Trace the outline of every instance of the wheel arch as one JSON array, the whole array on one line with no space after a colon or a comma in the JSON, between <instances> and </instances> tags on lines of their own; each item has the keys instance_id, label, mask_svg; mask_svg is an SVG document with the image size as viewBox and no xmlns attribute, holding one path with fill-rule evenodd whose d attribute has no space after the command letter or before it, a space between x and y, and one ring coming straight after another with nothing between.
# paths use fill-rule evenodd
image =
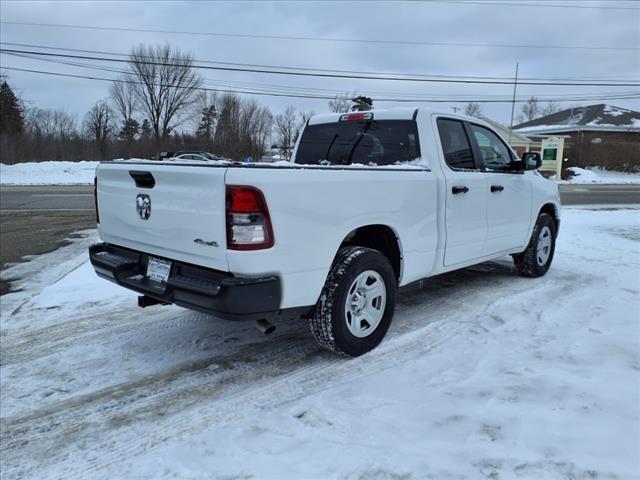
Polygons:
<instances>
[{"instance_id":1,"label":"wheel arch","mask_svg":"<svg viewBox=\"0 0 640 480\"><path fill-rule=\"evenodd\" d=\"M347 246L357 246L369 248L379 251L388 258L393 268L396 278L399 284L402 275L403 261L401 242L397 233L392 227L382 224L372 224L358 227L350 231L344 238L339 247L340 248Z\"/></svg>"},{"instance_id":2,"label":"wheel arch","mask_svg":"<svg viewBox=\"0 0 640 480\"><path fill-rule=\"evenodd\" d=\"M555 230L556 236L558 235L560 223L560 215L559 208L556 204L552 203L546 203L540 208L538 216L543 213L547 213L553 218L555 226Z\"/></svg>"}]
</instances>

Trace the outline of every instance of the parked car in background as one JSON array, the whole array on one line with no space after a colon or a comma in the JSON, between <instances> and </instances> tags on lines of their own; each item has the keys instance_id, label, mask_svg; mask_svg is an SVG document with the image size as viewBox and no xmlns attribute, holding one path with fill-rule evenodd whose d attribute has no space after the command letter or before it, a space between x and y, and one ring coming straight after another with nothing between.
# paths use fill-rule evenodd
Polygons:
<instances>
[{"instance_id":1,"label":"parked car in background","mask_svg":"<svg viewBox=\"0 0 640 480\"><path fill-rule=\"evenodd\" d=\"M212 159L202 154L194 153L190 153L188 154L183 154L172 157L167 159L169 161L192 160L207 161Z\"/></svg>"},{"instance_id":2,"label":"parked car in background","mask_svg":"<svg viewBox=\"0 0 640 480\"><path fill-rule=\"evenodd\" d=\"M372 349L383 339L394 315L396 288L429 277L511 254L518 272L525 277L543 276L551 266L560 220L560 200L557 185L543 178L536 170L541 164L540 154L529 152L520 159L490 125L473 117L406 108L312 116L301 134L290 164L169 162L117 161L99 164L96 177L98 232L103 242L90 247L90 259L98 275L142 294L138 304L172 303L231 319L254 319L263 330L277 316L305 317L318 344L333 351L356 357Z\"/></svg>"},{"instance_id":3,"label":"parked car in background","mask_svg":"<svg viewBox=\"0 0 640 480\"><path fill-rule=\"evenodd\" d=\"M178 159L185 160L225 160L222 156L203 151L195 150L179 150L181 151L169 152L162 152L160 159L163 160L174 160Z\"/></svg>"}]
</instances>

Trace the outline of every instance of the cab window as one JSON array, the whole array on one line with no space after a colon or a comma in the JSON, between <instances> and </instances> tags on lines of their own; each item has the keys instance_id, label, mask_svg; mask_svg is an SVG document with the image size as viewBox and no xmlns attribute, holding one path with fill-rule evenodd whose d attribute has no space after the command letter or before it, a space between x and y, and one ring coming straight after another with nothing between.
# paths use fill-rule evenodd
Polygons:
<instances>
[{"instance_id":1,"label":"cab window","mask_svg":"<svg viewBox=\"0 0 640 480\"><path fill-rule=\"evenodd\" d=\"M511 169L512 156L507 147L495 133L488 129L479 125L471 124L470 128L477 143L481 158L485 168L490 170L507 171Z\"/></svg>"},{"instance_id":2,"label":"cab window","mask_svg":"<svg viewBox=\"0 0 640 480\"><path fill-rule=\"evenodd\" d=\"M438 129L441 143L445 159L447 165L453 169L459 169L470 170L476 168L470 143L465 131L463 123L459 121L450 119L441 119L437 120Z\"/></svg>"}]
</instances>

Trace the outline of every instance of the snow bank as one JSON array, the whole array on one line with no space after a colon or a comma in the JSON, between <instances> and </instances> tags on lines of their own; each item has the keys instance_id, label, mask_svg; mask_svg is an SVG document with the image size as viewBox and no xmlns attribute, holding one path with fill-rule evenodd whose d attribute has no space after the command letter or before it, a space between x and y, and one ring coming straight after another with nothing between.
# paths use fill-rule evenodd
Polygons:
<instances>
[{"instance_id":1,"label":"snow bank","mask_svg":"<svg viewBox=\"0 0 640 480\"><path fill-rule=\"evenodd\" d=\"M29 162L12 165L0 164L0 184L5 185L64 185L93 184L96 166L100 162L86 161L77 162L61 161L49 161L45 162ZM428 169L429 165L427 161L419 158L411 162L401 163L394 165L388 165L380 168L405 168ZM293 163L285 160L281 160L271 163L256 163L262 166L275 167L286 167L297 166ZM349 168L355 169L362 168L372 168L368 165L355 164L346 166L329 166L325 168L338 168L342 169ZM191 161L191 163L204 163L227 164L228 161L211 160L207 162ZM130 159L131 162L144 162L157 163L156 161L141 159ZM185 160L180 160L180 163L190 163ZM116 159L122 161L124 159Z\"/></svg>"},{"instance_id":2,"label":"snow bank","mask_svg":"<svg viewBox=\"0 0 640 480\"><path fill-rule=\"evenodd\" d=\"M614 184L640 184L640 173L629 173L603 170L599 168L587 169L576 167L571 167L566 170L572 171L575 176L568 180L560 183L573 183L580 184L591 183Z\"/></svg>"},{"instance_id":3,"label":"snow bank","mask_svg":"<svg viewBox=\"0 0 640 480\"><path fill-rule=\"evenodd\" d=\"M0 184L5 185L60 185L83 184L92 184L94 180L96 166L99 162L89 161L74 162L64 161L47 161L45 162L29 162L10 165L0 164Z\"/></svg>"}]
</instances>

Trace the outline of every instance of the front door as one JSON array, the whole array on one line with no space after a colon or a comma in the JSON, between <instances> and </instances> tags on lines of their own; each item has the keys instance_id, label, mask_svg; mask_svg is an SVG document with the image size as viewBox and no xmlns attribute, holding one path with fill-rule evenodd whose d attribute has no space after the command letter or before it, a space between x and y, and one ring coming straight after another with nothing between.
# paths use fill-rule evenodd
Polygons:
<instances>
[{"instance_id":1,"label":"front door","mask_svg":"<svg viewBox=\"0 0 640 480\"><path fill-rule=\"evenodd\" d=\"M476 164L474 158L469 137L463 123L459 120L440 118L437 123L446 166L444 166L446 190L445 211L446 240L444 262L444 266L451 266L471 261L482 256L487 232L487 208L486 179Z\"/></svg>"},{"instance_id":2,"label":"front door","mask_svg":"<svg viewBox=\"0 0 640 480\"><path fill-rule=\"evenodd\" d=\"M525 246L528 239L528 231L530 223L532 190L529 176L520 171L516 172L512 167L512 154L506 145L493 131L480 125L470 124L469 128L472 133L472 142L476 143L477 151L482 160L486 182L487 206L487 237L484 248L483 256L498 254L505 251Z\"/></svg>"}]
</instances>

